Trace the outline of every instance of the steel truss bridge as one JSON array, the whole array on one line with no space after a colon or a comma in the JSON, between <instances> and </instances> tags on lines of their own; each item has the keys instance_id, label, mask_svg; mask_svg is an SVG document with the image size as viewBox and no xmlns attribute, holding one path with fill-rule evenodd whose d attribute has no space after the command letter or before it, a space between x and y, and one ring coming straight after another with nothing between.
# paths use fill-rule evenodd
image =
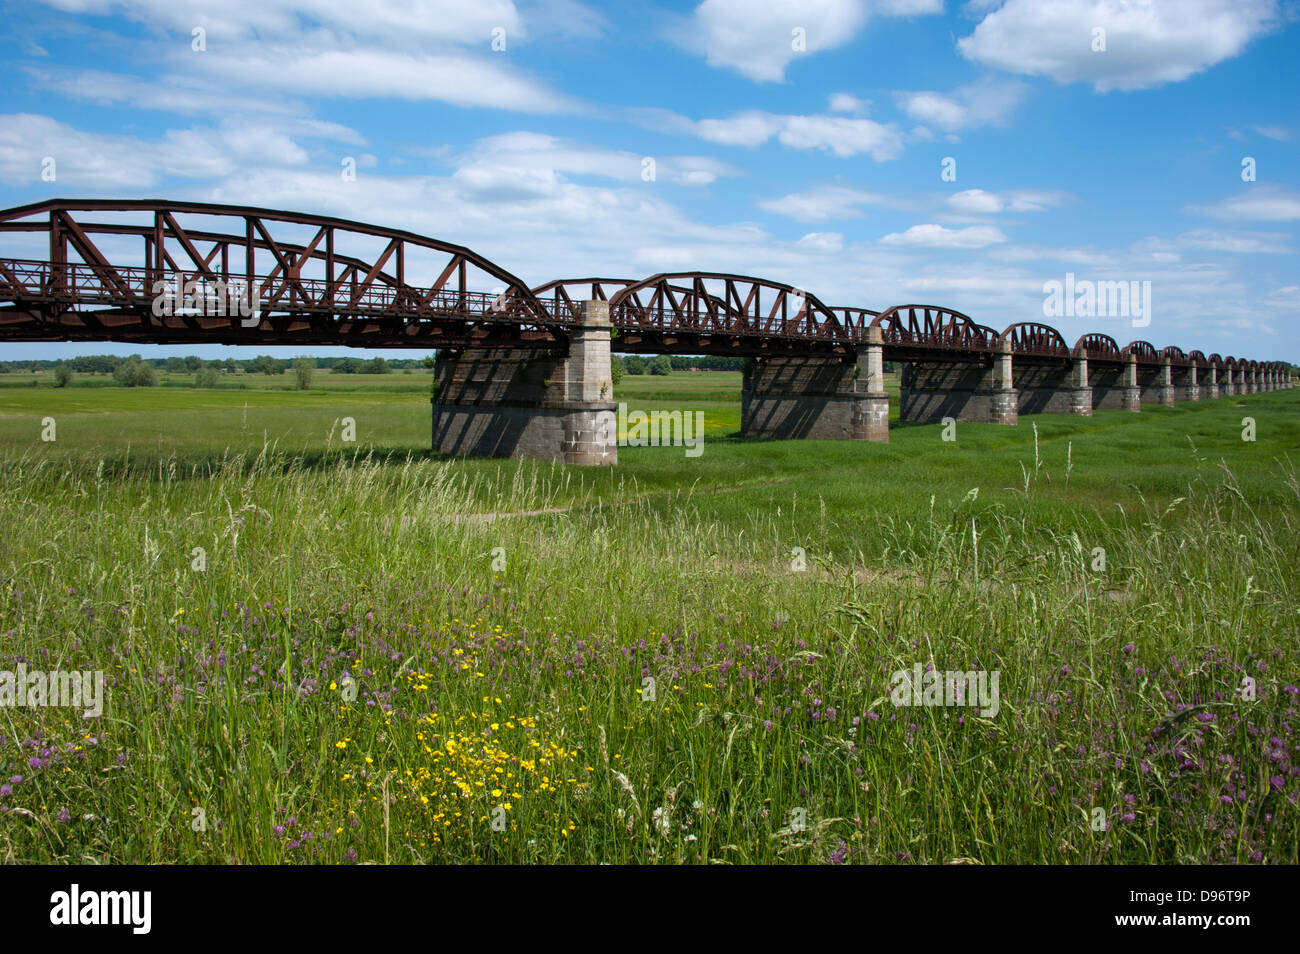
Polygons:
<instances>
[{"instance_id":1,"label":"steel truss bridge","mask_svg":"<svg viewBox=\"0 0 1300 954\"><path fill-rule=\"evenodd\" d=\"M948 307L913 304L878 310L825 304L812 293L780 282L725 273L681 272L644 277L562 279L531 288L515 275L467 248L408 232L317 215L194 202L53 199L0 212L2 250L20 253L0 260L0 341L110 341L166 344L327 345L378 348L548 348L565 346L585 300L607 301L619 353L852 356L877 333L888 360L979 361L1009 350L1019 363L1065 363L1082 356L1092 364L1137 364L1255 370L1281 366L1135 341L1123 346L1106 334L1086 334L1071 346L1054 328L1039 322L1015 323L1000 332Z\"/></svg>"}]
</instances>

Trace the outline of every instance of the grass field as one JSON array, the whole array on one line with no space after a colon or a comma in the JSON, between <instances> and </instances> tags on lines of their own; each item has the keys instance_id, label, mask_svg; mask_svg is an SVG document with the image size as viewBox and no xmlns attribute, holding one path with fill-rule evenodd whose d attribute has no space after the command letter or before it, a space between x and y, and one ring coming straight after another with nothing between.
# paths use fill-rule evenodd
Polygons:
<instances>
[{"instance_id":1,"label":"grass field","mask_svg":"<svg viewBox=\"0 0 1300 954\"><path fill-rule=\"evenodd\" d=\"M962 423L949 443L938 425L896 426L889 444L739 440L739 374L703 373L626 378L614 396L635 408L705 410L705 453L686 459L681 448L621 448L618 468L587 470L530 462L442 459L430 453L427 375L382 376L322 375L303 393L285 376L231 389L0 386L0 668L104 670L109 683L103 716L87 720L71 709L0 707L0 859L17 862L759 862L1296 862L1300 828L1300 605L1300 391L1280 392L1124 412L1023 417L1016 428ZM915 666L1000 677L998 708L895 705L892 683ZM341 441L342 418L355 418L357 442ZM58 439L40 440L48 416Z\"/></svg>"}]
</instances>

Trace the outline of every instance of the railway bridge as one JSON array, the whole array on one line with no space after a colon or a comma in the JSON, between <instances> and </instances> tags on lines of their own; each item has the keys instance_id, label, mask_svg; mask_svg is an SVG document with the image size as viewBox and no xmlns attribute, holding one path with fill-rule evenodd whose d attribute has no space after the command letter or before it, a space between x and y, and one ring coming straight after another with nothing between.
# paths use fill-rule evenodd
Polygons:
<instances>
[{"instance_id":1,"label":"railway bridge","mask_svg":"<svg viewBox=\"0 0 1300 954\"><path fill-rule=\"evenodd\" d=\"M961 420L1016 424L1020 413L1081 413L1268 391L1294 385L1284 365L1134 341L1124 345L1106 334L1088 333L1072 344L1042 322L1015 322L1000 332L948 307L907 303L876 311L854 306L830 306L802 288L754 277L710 272L663 273L646 278L561 279L535 287L467 248L412 233L323 216L194 202L53 199L0 212L0 341L108 341L168 344L317 345L436 350L432 445L444 453L555 459L582 465L617 462L611 353L729 355L748 357L742 395L742 435L753 437L888 441L890 408L883 375L885 361L902 363L899 417L905 421Z\"/></svg>"}]
</instances>

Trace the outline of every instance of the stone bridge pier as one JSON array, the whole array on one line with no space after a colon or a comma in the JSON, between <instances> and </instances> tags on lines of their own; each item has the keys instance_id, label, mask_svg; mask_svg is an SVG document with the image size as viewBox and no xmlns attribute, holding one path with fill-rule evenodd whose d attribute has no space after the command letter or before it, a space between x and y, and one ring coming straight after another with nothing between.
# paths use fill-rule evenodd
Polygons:
<instances>
[{"instance_id":1,"label":"stone bridge pier","mask_svg":"<svg viewBox=\"0 0 1300 954\"><path fill-rule=\"evenodd\" d=\"M1218 370L1216 365L1211 363L1204 370L1203 374L1200 375L1200 389L1203 396L1210 400L1217 399L1220 395L1220 386L1218 382Z\"/></svg>"},{"instance_id":2,"label":"stone bridge pier","mask_svg":"<svg viewBox=\"0 0 1300 954\"><path fill-rule=\"evenodd\" d=\"M949 416L956 420L1014 425L1018 423L1018 397L1013 377L1011 344L1003 341L992 358L969 362L954 360L904 363L901 381L900 420L932 423Z\"/></svg>"},{"instance_id":3,"label":"stone bridge pier","mask_svg":"<svg viewBox=\"0 0 1300 954\"><path fill-rule=\"evenodd\" d=\"M612 397L609 302L592 300L579 303L579 322L569 330L567 347L544 350L524 348L483 348L439 349L436 359L432 430L432 448L443 454L545 460L581 465L615 465L617 461L617 406Z\"/></svg>"},{"instance_id":4,"label":"stone bridge pier","mask_svg":"<svg viewBox=\"0 0 1300 954\"><path fill-rule=\"evenodd\" d=\"M1018 396L1017 407L1019 414L1066 413L1091 416L1093 408L1093 393L1087 357L1081 354L1064 362L1030 363L1023 359L1017 362L1015 369L1015 383Z\"/></svg>"},{"instance_id":5,"label":"stone bridge pier","mask_svg":"<svg viewBox=\"0 0 1300 954\"><path fill-rule=\"evenodd\" d=\"M1137 375L1141 404L1157 404L1169 406L1174 404L1175 389L1173 384L1171 363L1168 358L1162 358L1160 364L1146 364L1137 366Z\"/></svg>"},{"instance_id":6,"label":"stone bridge pier","mask_svg":"<svg viewBox=\"0 0 1300 954\"><path fill-rule=\"evenodd\" d=\"M1174 391L1174 401L1200 401L1200 387L1198 377L1198 370L1195 364L1171 370L1171 374Z\"/></svg>"},{"instance_id":7,"label":"stone bridge pier","mask_svg":"<svg viewBox=\"0 0 1300 954\"><path fill-rule=\"evenodd\" d=\"M880 328L870 327L867 344L850 357L765 355L756 358L746 367L742 388L741 436L776 439L855 440L889 442L889 405L883 377L883 348Z\"/></svg>"},{"instance_id":8,"label":"stone bridge pier","mask_svg":"<svg viewBox=\"0 0 1300 954\"><path fill-rule=\"evenodd\" d=\"M1093 410L1139 410L1136 388L1130 386L1129 382L1132 376L1132 361L1117 363L1113 361L1089 361L1085 359Z\"/></svg>"}]
</instances>

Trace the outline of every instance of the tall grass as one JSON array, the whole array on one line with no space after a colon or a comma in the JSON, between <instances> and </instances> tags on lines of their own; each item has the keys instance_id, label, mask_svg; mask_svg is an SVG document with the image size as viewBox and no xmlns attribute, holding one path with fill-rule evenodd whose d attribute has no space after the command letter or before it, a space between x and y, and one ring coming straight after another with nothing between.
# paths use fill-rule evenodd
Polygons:
<instances>
[{"instance_id":1,"label":"tall grass","mask_svg":"<svg viewBox=\"0 0 1300 954\"><path fill-rule=\"evenodd\" d=\"M0 857L13 862L443 862L538 861L679 862L1140 862L1297 860L1297 508L1300 484L1285 460L1273 465L1266 509L1230 470L1206 467L1174 498L1145 502L1103 519L1043 520L1033 480L992 502L974 492L915 517L844 518L820 499L774 485L768 506L726 515L696 482L651 491L619 473L594 479L559 466L463 463L333 450L307 456L267 447L196 464L175 457L114 463L10 451L0 458L0 667L101 669L109 675L108 707L97 721L67 709L0 708ZM1000 711L988 719L969 707L896 708L889 696L892 673L913 667L1000 672Z\"/></svg>"}]
</instances>

